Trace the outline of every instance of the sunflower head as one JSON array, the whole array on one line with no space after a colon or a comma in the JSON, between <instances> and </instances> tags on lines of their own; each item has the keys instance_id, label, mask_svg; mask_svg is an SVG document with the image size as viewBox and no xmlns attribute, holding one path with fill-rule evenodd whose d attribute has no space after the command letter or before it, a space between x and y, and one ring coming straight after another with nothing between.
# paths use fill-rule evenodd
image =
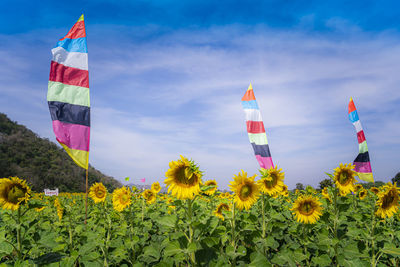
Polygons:
<instances>
[{"instance_id":1,"label":"sunflower head","mask_svg":"<svg viewBox=\"0 0 400 267\"><path fill-rule=\"evenodd\" d=\"M147 189L143 191L142 195L144 199L145 199L148 204L154 203L156 199L156 193L152 190Z\"/></svg>"},{"instance_id":2,"label":"sunflower head","mask_svg":"<svg viewBox=\"0 0 400 267\"><path fill-rule=\"evenodd\" d=\"M318 197L311 195L300 195L295 201L291 209L294 216L295 215L297 221L303 223L308 224L312 224L316 222L320 217L322 214L322 204L319 200Z\"/></svg>"},{"instance_id":3,"label":"sunflower head","mask_svg":"<svg viewBox=\"0 0 400 267\"><path fill-rule=\"evenodd\" d=\"M91 186L89 191L89 195L93 200L96 203L104 202L106 198L107 194L107 190L105 186L101 183L96 183Z\"/></svg>"},{"instance_id":4,"label":"sunflower head","mask_svg":"<svg viewBox=\"0 0 400 267\"><path fill-rule=\"evenodd\" d=\"M323 198L324 198L330 201L331 203L332 201L332 200L328 191L328 187L324 187L321 193L322 193Z\"/></svg>"},{"instance_id":5,"label":"sunflower head","mask_svg":"<svg viewBox=\"0 0 400 267\"><path fill-rule=\"evenodd\" d=\"M0 204L3 209L18 210L20 204L25 204L29 199L31 195L31 189L27 184L25 180L20 179L17 177L11 177L9 178L4 178L0 179Z\"/></svg>"},{"instance_id":6,"label":"sunflower head","mask_svg":"<svg viewBox=\"0 0 400 267\"><path fill-rule=\"evenodd\" d=\"M261 177L261 178L258 182L259 187L262 192L267 194L270 195L275 195L273 194L278 193L283 190L282 189L284 184L283 182L284 178L284 174L280 168L279 170L277 166L273 168L267 169L263 169L263 168L259 170Z\"/></svg>"},{"instance_id":7,"label":"sunflower head","mask_svg":"<svg viewBox=\"0 0 400 267\"><path fill-rule=\"evenodd\" d=\"M234 193L234 201L239 209L241 210L244 208L248 211L252 205L257 201L259 194L259 189L254 179L256 175L250 176L252 177L247 177L247 173L243 171L236 176L234 176L234 181L231 182L229 186Z\"/></svg>"},{"instance_id":8,"label":"sunflower head","mask_svg":"<svg viewBox=\"0 0 400 267\"><path fill-rule=\"evenodd\" d=\"M211 196L212 195L216 192L217 188L217 182L214 180L209 180L204 183L204 186L215 186L205 191L204 193Z\"/></svg>"},{"instance_id":9,"label":"sunflower head","mask_svg":"<svg viewBox=\"0 0 400 267\"><path fill-rule=\"evenodd\" d=\"M280 195L287 197L289 196L289 193L287 185L284 184L282 187L282 190L280 191Z\"/></svg>"},{"instance_id":10,"label":"sunflower head","mask_svg":"<svg viewBox=\"0 0 400 267\"><path fill-rule=\"evenodd\" d=\"M337 189L338 187L342 196L346 195L351 192L354 191L354 187L356 172L353 170L355 166L350 163L348 164L340 164L339 168L334 169L334 179Z\"/></svg>"},{"instance_id":11,"label":"sunflower head","mask_svg":"<svg viewBox=\"0 0 400 267\"><path fill-rule=\"evenodd\" d=\"M371 187L370 190L372 192L376 195L379 195L377 194L381 191L376 187Z\"/></svg>"},{"instance_id":12,"label":"sunflower head","mask_svg":"<svg viewBox=\"0 0 400 267\"><path fill-rule=\"evenodd\" d=\"M355 192L357 192L362 189L363 189L363 188L362 184L357 184L354 186Z\"/></svg>"},{"instance_id":13,"label":"sunflower head","mask_svg":"<svg viewBox=\"0 0 400 267\"><path fill-rule=\"evenodd\" d=\"M200 185L202 176L202 172L200 171L198 166L192 160L190 161L182 155L180 160L169 162L169 169L166 173L166 178L164 182L168 188L168 192L171 192L171 194L179 199L193 199L195 195L198 195L200 191Z\"/></svg>"},{"instance_id":14,"label":"sunflower head","mask_svg":"<svg viewBox=\"0 0 400 267\"><path fill-rule=\"evenodd\" d=\"M112 195L113 207L116 211L120 212L126 208L126 207L130 206L131 202L131 192L129 188L123 187L121 188L115 189Z\"/></svg>"},{"instance_id":15,"label":"sunflower head","mask_svg":"<svg viewBox=\"0 0 400 267\"><path fill-rule=\"evenodd\" d=\"M60 223L62 219L64 214L64 208L60 202L59 199L59 197L57 197L54 202L54 206L55 206L57 211L57 215L59 219Z\"/></svg>"},{"instance_id":16,"label":"sunflower head","mask_svg":"<svg viewBox=\"0 0 400 267\"><path fill-rule=\"evenodd\" d=\"M160 184L158 183L160 182L154 182L151 186L151 190L153 191L157 194L159 191L160 193L161 188Z\"/></svg>"},{"instance_id":17,"label":"sunflower head","mask_svg":"<svg viewBox=\"0 0 400 267\"><path fill-rule=\"evenodd\" d=\"M223 211L230 211L229 205L225 204L226 203L222 203L218 205L216 209L215 209L213 213L214 213L214 215L223 220L224 220Z\"/></svg>"},{"instance_id":18,"label":"sunflower head","mask_svg":"<svg viewBox=\"0 0 400 267\"><path fill-rule=\"evenodd\" d=\"M361 189L358 193L359 198L362 200L366 197L368 193L367 190L363 189Z\"/></svg>"},{"instance_id":19,"label":"sunflower head","mask_svg":"<svg viewBox=\"0 0 400 267\"><path fill-rule=\"evenodd\" d=\"M399 205L399 199L398 192L399 188L396 185L396 181L393 185L390 181L389 183L385 185L378 195L379 198L376 203L377 209L376 214L383 219L387 217L391 217L397 212Z\"/></svg>"}]
</instances>

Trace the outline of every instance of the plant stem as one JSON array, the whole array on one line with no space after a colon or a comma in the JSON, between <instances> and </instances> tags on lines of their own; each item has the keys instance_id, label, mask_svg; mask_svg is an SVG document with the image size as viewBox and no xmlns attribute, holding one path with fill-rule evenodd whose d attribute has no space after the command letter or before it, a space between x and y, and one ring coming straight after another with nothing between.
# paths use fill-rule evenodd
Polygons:
<instances>
[{"instance_id":1,"label":"plant stem","mask_svg":"<svg viewBox=\"0 0 400 267\"><path fill-rule=\"evenodd\" d=\"M262 195L262 238L265 238L266 231L265 216L265 196L263 192Z\"/></svg>"},{"instance_id":2,"label":"plant stem","mask_svg":"<svg viewBox=\"0 0 400 267\"><path fill-rule=\"evenodd\" d=\"M235 254L236 250L236 244L235 227L235 215L236 217L235 208L235 204L232 198L232 212L231 225L232 237L231 244L233 248L233 251ZM235 257L232 262L232 266L236 266L236 257Z\"/></svg>"},{"instance_id":3,"label":"plant stem","mask_svg":"<svg viewBox=\"0 0 400 267\"><path fill-rule=\"evenodd\" d=\"M193 240L193 235L192 218L192 206L193 200L189 199L187 201L187 212L189 224L189 245L192 244ZM196 265L195 254L196 253L192 252L190 254L190 259L192 263L193 267L194 266Z\"/></svg>"},{"instance_id":4,"label":"plant stem","mask_svg":"<svg viewBox=\"0 0 400 267\"><path fill-rule=\"evenodd\" d=\"M377 261L375 251L375 235L374 235L376 224L377 223L375 214L375 210L373 207L372 212L372 219L371 236L371 256L372 256L371 261L371 266L375 266L377 265Z\"/></svg>"},{"instance_id":5,"label":"plant stem","mask_svg":"<svg viewBox=\"0 0 400 267\"><path fill-rule=\"evenodd\" d=\"M18 249L17 251L19 260L20 259L22 259L22 250L21 233L21 214L20 207L18 207L17 220L17 244Z\"/></svg>"},{"instance_id":6,"label":"plant stem","mask_svg":"<svg viewBox=\"0 0 400 267\"><path fill-rule=\"evenodd\" d=\"M333 232L336 244L334 245L335 257L336 262L336 266L339 266L338 259L338 242L337 237L338 237L337 233L338 221L339 220L338 216L338 212L337 201L338 191L336 187L334 189L334 212L335 216L334 221L334 227Z\"/></svg>"}]
</instances>

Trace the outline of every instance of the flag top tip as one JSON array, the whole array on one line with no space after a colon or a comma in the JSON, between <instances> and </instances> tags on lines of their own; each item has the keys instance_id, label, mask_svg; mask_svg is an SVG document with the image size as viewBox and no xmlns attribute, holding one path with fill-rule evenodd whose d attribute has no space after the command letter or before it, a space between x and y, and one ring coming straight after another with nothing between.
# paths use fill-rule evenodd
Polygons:
<instances>
[{"instance_id":1,"label":"flag top tip","mask_svg":"<svg viewBox=\"0 0 400 267\"><path fill-rule=\"evenodd\" d=\"M353 99L354 98L350 97L350 101L353 101Z\"/></svg>"},{"instance_id":2,"label":"flag top tip","mask_svg":"<svg viewBox=\"0 0 400 267\"><path fill-rule=\"evenodd\" d=\"M83 12L78 20L78 23L80 21L84 21L84 15Z\"/></svg>"},{"instance_id":3,"label":"flag top tip","mask_svg":"<svg viewBox=\"0 0 400 267\"><path fill-rule=\"evenodd\" d=\"M246 90L253 90L252 85L250 82L248 89Z\"/></svg>"}]
</instances>

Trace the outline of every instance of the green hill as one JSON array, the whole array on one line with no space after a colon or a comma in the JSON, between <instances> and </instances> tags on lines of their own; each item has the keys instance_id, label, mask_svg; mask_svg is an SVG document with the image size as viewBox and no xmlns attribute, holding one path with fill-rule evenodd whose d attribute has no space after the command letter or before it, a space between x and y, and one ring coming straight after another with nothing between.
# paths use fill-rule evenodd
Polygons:
<instances>
[{"instance_id":1,"label":"green hill","mask_svg":"<svg viewBox=\"0 0 400 267\"><path fill-rule=\"evenodd\" d=\"M27 180L34 191L41 192L46 188L52 189L57 188L62 192L85 192L85 170L77 166L63 149L47 139L41 138L36 134L24 126L12 121L4 114L0 112L0 178L12 176L16 176ZM121 183L111 177L107 176L90 166L88 176L89 186L95 182L101 182L111 191L115 188L121 186Z\"/></svg>"}]
</instances>

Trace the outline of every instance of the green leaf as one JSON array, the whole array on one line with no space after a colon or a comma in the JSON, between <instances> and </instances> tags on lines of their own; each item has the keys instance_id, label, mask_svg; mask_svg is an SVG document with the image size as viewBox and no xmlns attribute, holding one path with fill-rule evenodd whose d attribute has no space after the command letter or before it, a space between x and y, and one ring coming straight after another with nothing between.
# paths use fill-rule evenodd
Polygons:
<instances>
[{"instance_id":1,"label":"green leaf","mask_svg":"<svg viewBox=\"0 0 400 267\"><path fill-rule=\"evenodd\" d=\"M329 257L328 255L324 254L325 255L318 256L313 258L312 262L316 265L323 266L331 266L332 262L332 261Z\"/></svg>"},{"instance_id":2,"label":"green leaf","mask_svg":"<svg viewBox=\"0 0 400 267\"><path fill-rule=\"evenodd\" d=\"M167 215L169 216L164 216L159 219L158 222L160 224L163 226L171 228L175 227L175 224L177 220L177 216L175 215Z\"/></svg>"},{"instance_id":3,"label":"green leaf","mask_svg":"<svg viewBox=\"0 0 400 267\"><path fill-rule=\"evenodd\" d=\"M381 250L383 253L391 255L395 257L400 257L400 248L396 248L396 247L389 248L385 246L382 250L381 248Z\"/></svg>"},{"instance_id":4,"label":"green leaf","mask_svg":"<svg viewBox=\"0 0 400 267\"><path fill-rule=\"evenodd\" d=\"M168 257L170 256L174 256L174 255L182 252L183 251L180 247L180 245L178 241L173 241L168 243L164 250L164 255Z\"/></svg>"},{"instance_id":5,"label":"green leaf","mask_svg":"<svg viewBox=\"0 0 400 267\"><path fill-rule=\"evenodd\" d=\"M251 263L247 266L252 267L268 267L272 266L264 255L258 252L254 253L253 252L251 259L252 257Z\"/></svg>"}]
</instances>

